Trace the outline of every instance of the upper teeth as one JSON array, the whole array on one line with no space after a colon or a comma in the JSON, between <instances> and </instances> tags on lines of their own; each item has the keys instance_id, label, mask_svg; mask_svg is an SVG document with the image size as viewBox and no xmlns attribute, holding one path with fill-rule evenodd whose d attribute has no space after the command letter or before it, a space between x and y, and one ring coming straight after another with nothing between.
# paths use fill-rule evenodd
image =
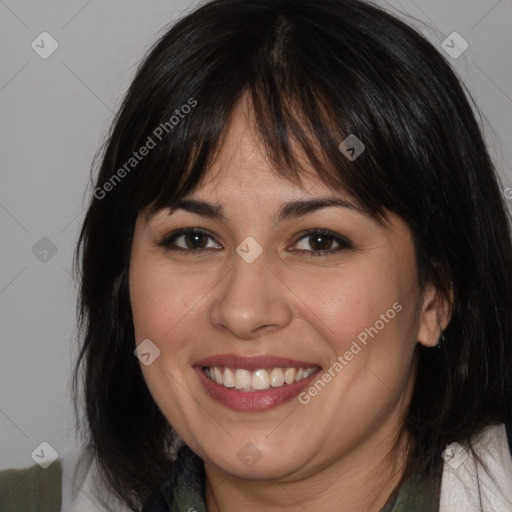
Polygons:
<instances>
[{"instance_id":1,"label":"upper teeth","mask_svg":"<svg viewBox=\"0 0 512 512\"><path fill-rule=\"evenodd\" d=\"M316 367L306 368L284 368L260 369L253 371L242 369L231 369L227 367L206 367L205 372L206 376L216 383L229 388L233 388L241 390L263 390L278 387L296 382L306 378L316 371Z\"/></svg>"}]
</instances>

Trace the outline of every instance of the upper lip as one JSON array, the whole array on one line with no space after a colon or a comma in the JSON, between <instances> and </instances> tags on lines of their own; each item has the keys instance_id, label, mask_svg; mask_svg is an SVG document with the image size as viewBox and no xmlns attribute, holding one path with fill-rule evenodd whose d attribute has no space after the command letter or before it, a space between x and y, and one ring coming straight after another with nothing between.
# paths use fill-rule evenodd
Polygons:
<instances>
[{"instance_id":1,"label":"upper lip","mask_svg":"<svg viewBox=\"0 0 512 512\"><path fill-rule=\"evenodd\" d=\"M287 358L271 355L249 356L243 356L232 354L219 354L204 358L196 362L193 366L210 367L227 367L254 370L265 368L281 367L282 368L290 367L295 368L311 368L321 366L315 363Z\"/></svg>"}]
</instances>

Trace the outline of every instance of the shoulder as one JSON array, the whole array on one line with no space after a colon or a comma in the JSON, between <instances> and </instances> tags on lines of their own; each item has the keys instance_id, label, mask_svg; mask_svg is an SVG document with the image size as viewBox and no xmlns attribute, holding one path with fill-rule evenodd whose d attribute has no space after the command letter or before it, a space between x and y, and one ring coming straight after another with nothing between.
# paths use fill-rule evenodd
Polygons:
<instances>
[{"instance_id":1,"label":"shoulder","mask_svg":"<svg viewBox=\"0 0 512 512\"><path fill-rule=\"evenodd\" d=\"M62 512L86 512L93 510L96 512L130 512L129 508L110 493L107 487L101 477L97 463L92 454L85 450L77 450L63 457L63 472L65 476L62 487Z\"/></svg>"},{"instance_id":2,"label":"shoulder","mask_svg":"<svg viewBox=\"0 0 512 512\"><path fill-rule=\"evenodd\" d=\"M491 510L495 512L510 512L512 508L512 458L505 424L488 426L473 442L474 455L456 443L450 444L443 453L444 463L441 490L440 512L474 512Z\"/></svg>"},{"instance_id":3,"label":"shoulder","mask_svg":"<svg viewBox=\"0 0 512 512\"><path fill-rule=\"evenodd\" d=\"M36 464L22 469L10 469L0 471L0 510L12 512L57 512L61 512L62 484L62 461L58 459L45 469Z\"/></svg>"}]
</instances>

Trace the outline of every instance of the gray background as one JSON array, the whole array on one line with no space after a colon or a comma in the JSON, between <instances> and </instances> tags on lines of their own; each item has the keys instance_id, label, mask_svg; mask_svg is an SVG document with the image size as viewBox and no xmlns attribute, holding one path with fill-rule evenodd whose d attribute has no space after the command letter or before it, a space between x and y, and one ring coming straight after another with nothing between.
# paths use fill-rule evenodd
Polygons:
<instances>
[{"instance_id":1,"label":"gray background","mask_svg":"<svg viewBox=\"0 0 512 512\"><path fill-rule=\"evenodd\" d=\"M29 466L34 463L30 455L43 440L49 443L62 455L76 447L72 408L69 394L72 363L76 355L75 314L76 285L71 275L72 254L84 212L84 193L90 191L89 179L91 163L140 59L167 24L195 4L189 0L154 0L148 1L48 0L44 2L0 0L0 161L1 165L0 216L1 245L0 288L1 353L0 358L0 468ZM470 45L459 59L448 57L466 84L483 114L485 135L502 178L504 189L512 185L512 64L512 0L403 0L378 3L392 10L399 9L418 20L408 20L418 28L442 51L441 43L453 31L459 32ZM43 31L50 33L60 46L49 58L43 60L30 45ZM58 252L41 252L49 247L48 241L39 242L42 237L48 238Z\"/></svg>"}]
</instances>

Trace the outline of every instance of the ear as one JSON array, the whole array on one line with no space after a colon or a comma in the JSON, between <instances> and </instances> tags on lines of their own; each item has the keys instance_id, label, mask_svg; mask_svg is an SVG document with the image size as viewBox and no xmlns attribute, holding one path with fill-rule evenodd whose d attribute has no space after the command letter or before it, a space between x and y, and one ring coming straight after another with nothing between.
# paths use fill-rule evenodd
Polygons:
<instances>
[{"instance_id":1,"label":"ear","mask_svg":"<svg viewBox=\"0 0 512 512\"><path fill-rule=\"evenodd\" d=\"M451 291L449 298L443 294L430 282L425 288L423 295L423 302L420 316L418 334L417 338L418 342L427 347L435 347L438 343L442 333L447 326L451 318L453 295Z\"/></svg>"}]
</instances>

